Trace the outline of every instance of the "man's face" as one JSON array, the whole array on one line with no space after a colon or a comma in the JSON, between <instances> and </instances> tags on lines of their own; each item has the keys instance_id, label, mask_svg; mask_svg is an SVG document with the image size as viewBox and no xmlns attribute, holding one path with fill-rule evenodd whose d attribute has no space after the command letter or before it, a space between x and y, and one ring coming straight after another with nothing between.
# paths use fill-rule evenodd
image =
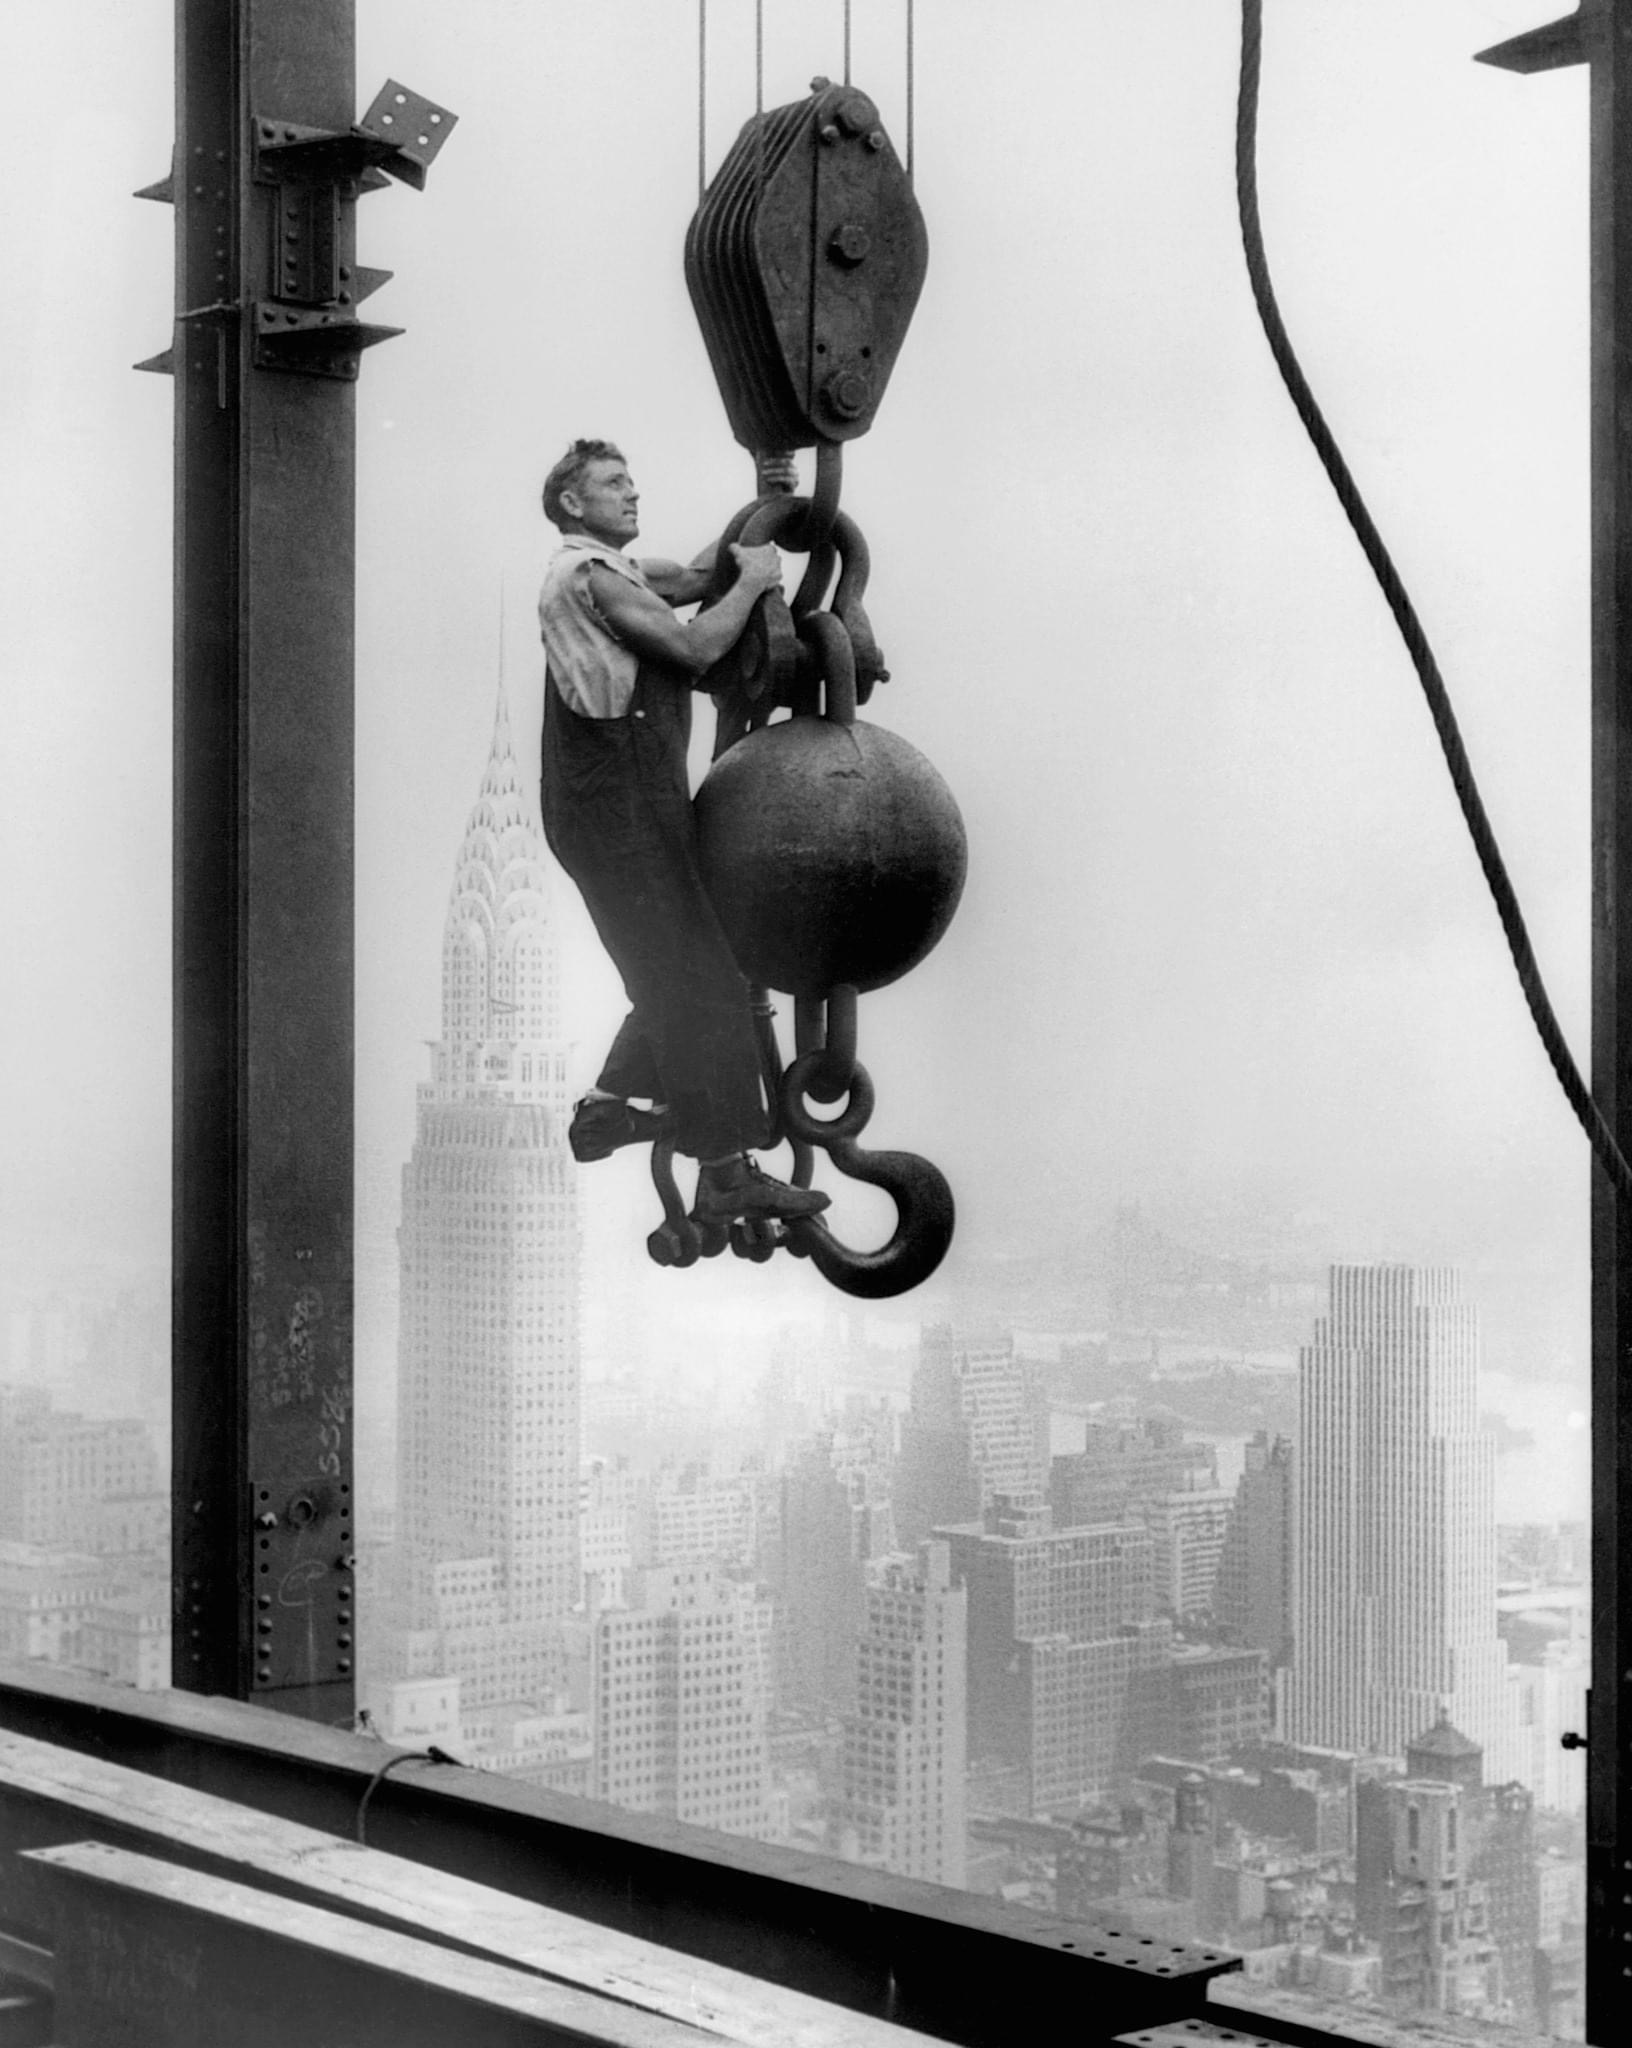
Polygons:
<instances>
[{"instance_id":1,"label":"man's face","mask_svg":"<svg viewBox=\"0 0 1632 2048\"><path fill-rule=\"evenodd\" d=\"M561 493L562 506L577 519L584 532L618 550L638 535L638 493L623 461L613 458L598 458L590 462L576 486Z\"/></svg>"}]
</instances>

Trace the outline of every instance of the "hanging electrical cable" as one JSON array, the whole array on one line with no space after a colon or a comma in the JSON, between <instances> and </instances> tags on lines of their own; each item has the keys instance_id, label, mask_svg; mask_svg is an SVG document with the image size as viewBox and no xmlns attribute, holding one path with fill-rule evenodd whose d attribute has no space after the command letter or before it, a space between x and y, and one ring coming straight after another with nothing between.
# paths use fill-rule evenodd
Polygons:
<instances>
[{"instance_id":1,"label":"hanging electrical cable","mask_svg":"<svg viewBox=\"0 0 1632 2048\"><path fill-rule=\"evenodd\" d=\"M1304 375L1280 315L1267 264L1258 205L1256 167L1262 40L1262 0L1242 0L1242 42L1236 130L1236 182L1245 259L1261 323L1281 377L1385 598L1421 683L1462 813L1495 904L1530 1013L1555 1074L1600 1163L1619 1193L1632 1195L1632 1169L1583 1079L1549 999L1514 889L1476 782L1439 666L1405 587Z\"/></svg>"}]
</instances>

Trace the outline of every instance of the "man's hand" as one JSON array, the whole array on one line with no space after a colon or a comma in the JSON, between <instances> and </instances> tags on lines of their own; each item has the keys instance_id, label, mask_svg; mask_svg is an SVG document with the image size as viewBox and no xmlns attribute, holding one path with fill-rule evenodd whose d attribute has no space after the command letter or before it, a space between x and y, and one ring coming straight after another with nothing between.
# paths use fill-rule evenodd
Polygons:
<instances>
[{"instance_id":1,"label":"man's hand","mask_svg":"<svg viewBox=\"0 0 1632 2048\"><path fill-rule=\"evenodd\" d=\"M751 547L733 543L729 549L738 569L738 587L750 587L756 595L782 585L781 553L773 542Z\"/></svg>"}]
</instances>

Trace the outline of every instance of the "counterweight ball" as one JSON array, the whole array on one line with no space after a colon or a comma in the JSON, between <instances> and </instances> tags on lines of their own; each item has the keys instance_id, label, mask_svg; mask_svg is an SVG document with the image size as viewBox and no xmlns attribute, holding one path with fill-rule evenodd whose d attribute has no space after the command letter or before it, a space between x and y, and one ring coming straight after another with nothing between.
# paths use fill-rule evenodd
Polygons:
<instances>
[{"instance_id":1,"label":"counterweight ball","mask_svg":"<svg viewBox=\"0 0 1632 2048\"><path fill-rule=\"evenodd\" d=\"M713 765L695 800L704 880L739 964L750 980L796 996L823 997L836 983L851 983L864 992L892 983L928 954L949 925L964 884L967 855L962 817L946 784L922 754L887 728L803 715L767 726L740 740Z\"/></svg>"}]
</instances>

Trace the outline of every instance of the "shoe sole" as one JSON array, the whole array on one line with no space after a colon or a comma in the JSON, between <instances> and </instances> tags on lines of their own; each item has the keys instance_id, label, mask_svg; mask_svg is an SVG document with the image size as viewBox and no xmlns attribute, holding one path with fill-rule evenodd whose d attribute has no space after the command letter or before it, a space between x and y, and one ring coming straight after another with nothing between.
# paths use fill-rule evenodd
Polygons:
<instances>
[{"instance_id":1,"label":"shoe sole","mask_svg":"<svg viewBox=\"0 0 1632 2048\"><path fill-rule=\"evenodd\" d=\"M815 1204L788 1209L772 1206L737 1209L694 1208L691 1219L700 1225L767 1222L794 1222L821 1214L830 1204L830 1198L824 1198Z\"/></svg>"}]
</instances>

